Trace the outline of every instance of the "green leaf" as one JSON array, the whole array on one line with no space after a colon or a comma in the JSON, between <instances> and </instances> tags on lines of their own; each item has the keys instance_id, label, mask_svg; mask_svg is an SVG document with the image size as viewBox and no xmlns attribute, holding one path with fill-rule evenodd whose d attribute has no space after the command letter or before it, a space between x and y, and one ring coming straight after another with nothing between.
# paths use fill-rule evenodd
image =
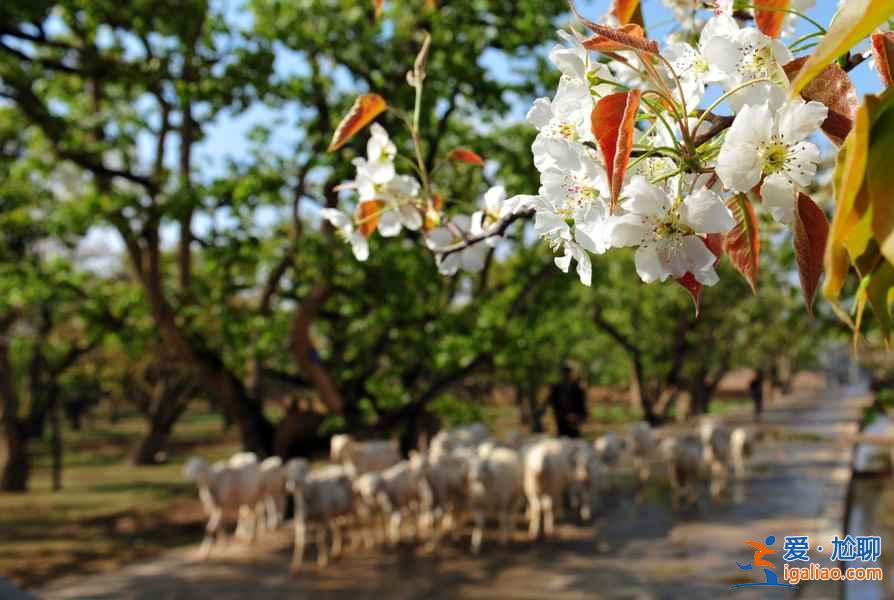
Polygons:
<instances>
[{"instance_id":1,"label":"green leaf","mask_svg":"<svg viewBox=\"0 0 894 600\"><path fill-rule=\"evenodd\" d=\"M866 290L866 294L877 318L883 335L886 340L890 337L892 325L891 303L894 296L894 267L888 261L883 261L878 268L870 277Z\"/></svg>"}]
</instances>

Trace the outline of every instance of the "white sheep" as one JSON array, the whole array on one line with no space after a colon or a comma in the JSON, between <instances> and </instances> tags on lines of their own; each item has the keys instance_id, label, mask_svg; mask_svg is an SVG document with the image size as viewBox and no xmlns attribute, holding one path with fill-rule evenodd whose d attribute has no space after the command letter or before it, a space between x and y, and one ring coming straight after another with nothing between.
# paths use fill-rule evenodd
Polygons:
<instances>
[{"instance_id":1,"label":"white sheep","mask_svg":"<svg viewBox=\"0 0 894 600\"><path fill-rule=\"evenodd\" d=\"M437 456L454 451L461 448L475 448L487 440L490 434L486 426L481 423L474 423L447 430L441 430L432 438L430 446L430 455Z\"/></svg>"},{"instance_id":2,"label":"white sheep","mask_svg":"<svg viewBox=\"0 0 894 600\"><path fill-rule=\"evenodd\" d=\"M187 479L196 483L203 506L209 517L204 538L199 553L202 558L207 557L210 553L215 540L221 533L221 523L225 511L239 511L241 521L245 512L254 522L256 507L261 496L261 477L257 462L243 461L236 466L222 462L211 465L202 457L192 457L184 466L184 474ZM251 533L254 538L254 528Z\"/></svg>"},{"instance_id":3,"label":"white sheep","mask_svg":"<svg viewBox=\"0 0 894 600\"><path fill-rule=\"evenodd\" d=\"M616 466L625 448L624 440L619 436L613 432L608 432L598 437L593 444L594 449L600 461L608 467Z\"/></svg>"},{"instance_id":4,"label":"white sheep","mask_svg":"<svg viewBox=\"0 0 894 600\"><path fill-rule=\"evenodd\" d=\"M703 420L700 426L700 434L703 447L703 460L710 474L710 492L713 497L718 497L726 488L730 478L731 462L730 434L727 428L713 420Z\"/></svg>"},{"instance_id":5,"label":"white sheep","mask_svg":"<svg viewBox=\"0 0 894 600\"><path fill-rule=\"evenodd\" d=\"M730 436L730 450L735 477L740 480L745 478L747 471L747 462L753 451L753 442L752 437L748 429L744 427L737 427L732 432Z\"/></svg>"},{"instance_id":6,"label":"white sheep","mask_svg":"<svg viewBox=\"0 0 894 600\"><path fill-rule=\"evenodd\" d=\"M388 515L385 510L389 504L385 495L381 472L369 472L356 477L351 484L354 497L354 508L360 531L365 547L369 548L376 544L385 542L388 528Z\"/></svg>"},{"instance_id":7,"label":"white sheep","mask_svg":"<svg viewBox=\"0 0 894 600\"><path fill-rule=\"evenodd\" d=\"M607 432L596 439L593 444L593 448L597 458L602 468L606 490L616 488L616 476L611 476L618 465L625 451L627 445L625 439L613 432Z\"/></svg>"},{"instance_id":8,"label":"white sheep","mask_svg":"<svg viewBox=\"0 0 894 600\"><path fill-rule=\"evenodd\" d=\"M677 437L671 436L661 441L660 448L660 453L667 466L669 480L672 492L672 501L675 506L681 503L695 503L698 498L698 488L702 478L704 463L704 456L702 442L697 436L687 434Z\"/></svg>"},{"instance_id":9,"label":"white sheep","mask_svg":"<svg viewBox=\"0 0 894 600\"><path fill-rule=\"evenodd\" d=\"M430 527L430 515L432 500L432 494L423 472L421 463L404 460L382 471L362 486L354 486L355 493L359 492L364 504L369 507L377 507L379 512L386 517L388 522L387 539L392 546L401 540L401 526L404 518L415 515L418 519L415 531L419 537Z\"/></svg>"},{"instance_id":10,"label":"white sheep","mask_svg":"<svg viewBox=\"0 0 894 600\"><path fill-rule=\"evenodd\" d=\"M330 555L336 557L341 553L343 538L341 528L343 520L353 514L353 501L352 482L347 469L338 465L331 465L315 471L309 471L305 463L292 463L287 464L286 487L293 495L296 513L294 522L295 536L291 570L296 571L301 568L306 540L307 523L316 523L316 542L318 557L317 562L320 567L327 565ZM331 549L327 544L327 531L331 533Z\"/></svg>"},{"instance_id":11,"label":"white sheep","mask_svg":"<svg viewBox=\"0 0 894 600\"><path fill-rule=\"evenodd\" d=\"M450 532L455 536L459 533L456 524L460 514L467 506L467 478L470 462L475 454L472 450L461 448L448 453L436 452L427 455L415 452L410 452L410 462L416 470L423 474L431 494L431 499L427 514L424 518L424 523L430 527L431 538L429 548L434 550L443 534Z\"/></svg>"},{"instance_id":12,"label":"white sheep","mask_svg":"<svg viewBox=\"0 0 894 600\"><path fill-rule=\"evenodd\" d=\"M523 484L523 467L521 457L517 451L507 448L496 448L485 457L471 456L467 478L469 504L474 526L471 541L471 551L477 553L481 546L486 517L489 512L498 516L501 543L506 544L510 539L513 526L513 518L524 499Z\"/></svg>"},{"instance_id":13,"label":"white sheep","mask_svg":"<svg viewBox=\"0 0 894 600\"><path fill-rule=\"evenodd\" d=\"M645 422L638 422L631 426L628 436L628 443L633 461L633 467L635 475L639 483L643 484L647 482L651 476L652 468L652 463L655 457L658 444L657 439L651 426Z\"/></svg>"},{"instance_id":14,"label":"white sheep","mask_svg":"<svg viewBox=\"0 0 894 600\"><path fill-rule=\"evenodd\" d=\"M608 468L601 460L593 445L583 440L573 439L566 439L565 443L571 447L572 465L574 469L572 483L569 492L573 505L578 508L580 518L586 523L590 520L594 502L607 478L606 473Z\"/></svg>"},{"instance_id":15,"label":"white sheep","mask_svg":"<svg viewBox=\"0 0 894 600\"><path fill-rule=\"evenodd\" d=\"M260 463L262 494L262 507L266 517L266 525L269 530L274 530L282 523L285 493L285 485L286 475L281 457L274 456L266 459Z\"/></svg>"},{"instance_id":16,"label":"white sheep","mask_svg":"<svg viewBox=\"0 0 894 600\"><path fill-rule=\"evenodd\" d=\"M555 513L561 506L561 502L573 483L575 472L572 446L557 439L548 439L539 442L530 447L525 456L523 481L524 491L528 502L529 518L529 538L533 540L539 537L542 517L544 534L552 537L554 530Z\"/></svg>"},{"instance_id":17,"label":"white sheep","mask_svg":"<svg viewBox=\"0 0 894 600\"><path fill-rule=\"evenodd\" d=\"M357 477L365 473L383 470L397 463L401 460L398 444L396 440L383 440L359 442L347 434L337 434L332 436L330 443L330 457L332 462L343 465L348 471L351 477Z\"/></svg>"}]
</instances>

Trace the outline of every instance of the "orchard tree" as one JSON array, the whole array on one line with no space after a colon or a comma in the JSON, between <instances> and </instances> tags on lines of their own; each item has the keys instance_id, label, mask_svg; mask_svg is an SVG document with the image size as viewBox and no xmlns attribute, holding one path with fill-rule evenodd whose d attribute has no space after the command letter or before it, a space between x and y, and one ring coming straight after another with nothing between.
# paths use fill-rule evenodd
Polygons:
<instances>
[{"instance_id":1,"label":"orchard tree","mask_svg":"<svg viewBox=\"0 0 894 600\"><path fill-rule=\"evenodd\" d=\"M356 178L342 187L354 189L355 210L325 210L324 215L349 243L359 261L368 258L368 237L377 229L385 237L425 224L424 242L444 274L484 269L482 246L497 244L514 222L534 217L534 233L556 253L555 264L565 273L573 264L582 284L604 290L592 257L620 248L633 248L635 272L645 284L673 279L690 293L698 310L705 288L719 283L717 265L724 255L756 291L761 257L761 237L791 240L807 311L811 313L822 273L827 272L824 291L836 312L858 330L866 302L872 305L886 338L891 329L889 237L891 232L889 173L884 169L885 149L894 137L892 91L860 101L847 72L870 57L887 87L892 84L892 34L887 30L894 8L882 0L843 2L828 28L786 2L697 1L678 12L680 31L663 46L648 38L638 0L616 0L602 24L575 13L587 36L574 29L559 32L560 42L548 56L561 73L555 97L536 99L527 116L537 135L531 147L540 184L536 194L488 196L471 215L460 202L446 203L420 153L419 101L431 92L425 71L427 40L406 78L416 103L374 92L360 96L334 132L330 149L337 149L384 112L397 116L412 136L410 145L396 145L379 123L372 124L366 158L355 159ZM682 374L694 320L683 319L675 325L677 346L659 355L672 362L665 380L640 392L646 418L659 419L653 411L665 390L672 393ZM643 384L644 350L603 316L603 311L626 311L637 325L643 306L613 297L596 307L595 322L631 354L635 379ZM809 194L823 159L815 137L823 132L837 149L833 224ZM837 303L851 262L862 280L854 299L855 323ZM463 150L450 157L480 163L477 153ZM816 30L794 38L799 19ZM869 49L855 48L870 35ZM712 368L704 361L694 361L703 370Z\"/></svg>"},{"instance_id":2,"label":"orchard tree","mask_svg":"<svg viewBox=\"0 0 894 600\"><path fill-rule=\"evenodd\" d=\"M419 49L421 29L435 32L428 67L433 94L423 99L417 112L421 158L432 172L441 157L478 134L463 122L473 116L486 123L508 109L507 93L527 94L535 87L492 80L476 58L490 50L513 58L530 54L565 7L564 2L478 3L472 8L422 2L388 7L388 21L375 19L375 6L336 0L290 3L262 0L249 3L250 18L235 18L208 1L111 3L104 0L54 2L5 3L0 9L0 91L45 150L80 175L78 208L97 225L111 225L124 245L132 274L140 286L163 345L196 375L204 391L239 428L244 447L266 453L272 448L273 426L264 412L257 374L274 372L300 385L309 382L329 411L342 414L355 400L346 403L339 385L355 375L332 374L342 357L332 354L325 321L342 296L333 284L340 266L330 230L308 236L315 210L338 203L337 184L349 174L342 158L325 153L329 134L357 91L372 88L392 98L413 98L405 88L405 57ZM297 145L282 155L263 147L214 176L200 172L194 155L208 132L227 113L238 113L258 104L273 110L285 106L296 118ZM465 180L479 177L467 164L457 177L442 169L443 179L461 191ZM432 378L421 391L441 389L451 374L417 368ZM293 59L300 67L274 73L274 51ZM295 365L285 363L273 346L290 347ZM289 310L289 340L282 341L282 313ZM261 212L278 216L273 225L259 226ZM252 136L263 146L264 130Z\"/></svg>"}]
</instances>

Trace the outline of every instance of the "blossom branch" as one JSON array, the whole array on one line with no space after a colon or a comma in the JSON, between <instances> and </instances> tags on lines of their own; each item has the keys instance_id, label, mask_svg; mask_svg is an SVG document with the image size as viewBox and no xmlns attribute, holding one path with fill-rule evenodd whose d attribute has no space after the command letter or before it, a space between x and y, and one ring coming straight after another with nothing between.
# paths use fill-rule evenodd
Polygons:
<instances>
[{"instance_id":1,"label":"blossom branch","mask_svg":"<svg viewBox=\"0 0 894 600\"><path fill-rule=\"evenodd\" d=\"M516 221L533 217L535 213L534 209L528 209L518 212L509 214L503 217L485 232L475 235L466 235L463 240L441 249L435 250L435 254L440 254L443 258L464 249L493 237L497 237L502 236L511 225Z\"/></svg>"}]
</instances>

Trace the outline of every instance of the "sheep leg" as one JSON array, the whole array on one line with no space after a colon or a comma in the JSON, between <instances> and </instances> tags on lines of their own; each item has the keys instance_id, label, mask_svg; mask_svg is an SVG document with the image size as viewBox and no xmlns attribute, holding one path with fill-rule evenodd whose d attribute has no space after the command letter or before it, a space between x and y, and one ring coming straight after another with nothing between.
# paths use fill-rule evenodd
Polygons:
<instances>
[{"instance_id":1,"label":"sheep leg","mask_svg":"<svg viewBox=\"0 0 894 600\"><path fill-rule=\"evenodd\" d=\"M326 532L327 526L325 522L322 522L316 529L316 542L318 554L317 563L319 567L325 567L328 563L329 558L327 545L326 544Z\"/></svg>"},{"instance_id":2,"label":"sheep leg","mask_svg":"<svg viewBox=\"0 0 894 600\"><path fill-rule=\"evenodd\" d=\"M539 537L542 506L539 498L535 495L531 495L528 499L529 509L528 507L529 519L529 539L533 541Z\"/></svg>"},{"instance_id":3,"label":"sheep leg","mask_svg":"<svg viewBox=\"0 0 894 600\"><path fill-rule=\"evenodd\" d=\"M390 514L389 533L388 538L389 542L392 546L398 544L401 540L401 528L402 510L395 510Z\"/></svg>"},{"instance_id":4,"label":"sheep leg","mask_svg":"<svg viewBox=\"0 0 894 600\"><path fill-rule=\"evenodd\" d=\"M215 507L211 511L210 517L206 527L206 532L198 554L201 559L206 559L210 554L214 541L219 529L222 517L222 509Z\"/></svg>"},{"instance_id":5,"label":"sheep leg","mask_svg":"<svg viewBox=\"0 0 894 600\"><path fill-rule=\"evenodd\" d=\"M341 527L339 523L333 521L331 525L332 539L332 546L331 553L333 558L340 556L342 552L343 542L343 536Z\"/></svg>"},{"instance_id":6,"label":"sheep leg","mask_svg":"<svg viewBox=\"0 0 894 600\"><path fill-rule=\"evenodd\" d=\"M512 518L513 514L512 507L510 506L500 512L499 518L499 522L501 533L500 543L504 546L508 545L511 539L512 531Z\"/></svg>"},{"instance_id":7,"label":"sheep leg","mask_svg":"<svg viewBox=\"0 0 894 600\"><path fill-rule=\"evenodd\" d=\"M580 517L583 522L589 522L592 515L592 496L590 491L588 488L584 487L581 492L581 496Z\"/></svg>"},{"instance_id":8,"label":"sheep leg","mask_svg":"<svg viewBox=\"0 0 894 600\"><path fill-rule=\"evenodd\" d=\"M305 519L303 495L295 492L294 497L295 510L294 521L294 545L291 569L292 573L298 571L301 567L303 559L306 537L306 523Z\"/></svg>"},{"instance_id":9,"label":"sheep leg","mask_svg":"<svg viewBox=\"0 0 894 600\"><path fill-rule=\"evenodd\" d=\"M279 522L279 513L276 500L272 495L265 497L266 528L267 526L268 531L274 531L277 529Z\"/></svg>"},{"instance_id":10,"label":"sheep leg","mask_svg":"<svg viewBox=\"0 0 894 600\"><path fill-rule=\"evenodd\" d=\"M475 554L479 553L483 536L483 531L485 524L485 515L483 511L477 510L472 513L474 524L471 539L471 551Z\"/></svg>"},{"instance_id":11,"label":"sheep leg","mask_svg":"<svg viewBox=\"0 0 894 600\"><path fill-rule=\"evenodd\" d=\"M545 495L542 500L542 506L544 525L544 534L548 537L552 537L554 532L555 513L556 503L552 497L553 496Z\"/></svg>"}]
</instances>

